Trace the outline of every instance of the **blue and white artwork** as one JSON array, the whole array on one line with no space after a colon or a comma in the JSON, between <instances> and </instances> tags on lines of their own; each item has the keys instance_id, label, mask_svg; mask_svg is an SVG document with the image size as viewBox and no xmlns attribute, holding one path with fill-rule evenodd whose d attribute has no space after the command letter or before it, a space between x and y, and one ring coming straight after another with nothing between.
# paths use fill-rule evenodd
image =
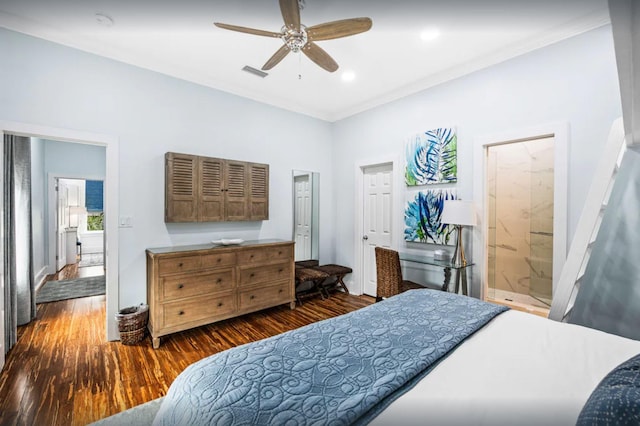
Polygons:
<instances>
[{"instance_id":1,"label":"blue and white artwork","mask_svg":"<svg viewBox=\"0 0 640 426\"><path fill-rule=\"evenodd\" d=\"M405 181L408 186L413 186L431 184L453 183L457 181L457 136L454 128L439 128L413 135L406 142L406 158Z\"/></svg>"},{"instance_id":2,"label":"blue and white artwork","mask_svg":"<svg viewBox=\"0 0 640 426\"><path fill-rule=\"evenodd\" d=\"M452 200L456 199L455 190L447 189L435 189L417 192L408 202L405 211L405 224L404 237L405 241L449 245L453 245L455 240L452 236L455 229L453 225L446 225L441 222L441 216L445 200Z\"/></svg>"}]
</instances>

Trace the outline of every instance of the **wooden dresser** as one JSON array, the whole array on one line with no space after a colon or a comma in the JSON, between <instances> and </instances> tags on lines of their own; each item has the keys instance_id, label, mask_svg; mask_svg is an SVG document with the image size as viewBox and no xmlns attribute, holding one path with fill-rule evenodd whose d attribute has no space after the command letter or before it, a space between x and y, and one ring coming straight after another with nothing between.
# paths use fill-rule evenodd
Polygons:
<instances>
[{"instance_id":1,"label":"wooden dresser","mask_svg":"<svg viewBox=\"0 0 640 426\"><path fill-rule=\"evenodd\" d=\"M158 349L162 336L282 304L289 303L291 310L295 308L294 263L294 245L293 241L271 240L258 240L230 246L218 246L211 244L147 249L147 298L149 306L149 321L148 326L153 342L153 347Z\"/></svg>"}]
</instances>

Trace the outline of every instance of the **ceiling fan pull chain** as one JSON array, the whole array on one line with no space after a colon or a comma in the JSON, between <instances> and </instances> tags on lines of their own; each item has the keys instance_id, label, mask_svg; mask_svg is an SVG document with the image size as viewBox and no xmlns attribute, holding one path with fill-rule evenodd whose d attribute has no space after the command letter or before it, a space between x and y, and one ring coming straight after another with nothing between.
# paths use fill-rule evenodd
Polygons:
<instances>
[{"instance_id":1,"label":"ceiling fan pull chain","mask_svg":"<svg viewBox=\"0 0 640 426\"><path fill-rule=\"evenodd\" d=\"M298 77L300 81L302 78L302 69L301 71L302 63L301 58L302 56L300 52L298 53L299 63L299 73Z\"/></svg>"}]
</instances>

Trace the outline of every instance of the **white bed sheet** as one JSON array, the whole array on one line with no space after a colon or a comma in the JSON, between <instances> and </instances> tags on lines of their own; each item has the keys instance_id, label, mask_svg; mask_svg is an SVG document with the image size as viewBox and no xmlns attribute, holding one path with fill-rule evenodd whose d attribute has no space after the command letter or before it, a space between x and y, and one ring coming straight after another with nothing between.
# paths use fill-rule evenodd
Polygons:
<instances>
[{"instance_id":1,"label":"white bed sheet","mask_svg":"<svg viewBox=\"0 0 640 426\"><path fill-rule=\"evenodd\" d=\"M522 312L508 311L498 316L462 344L411 390L394 402L370 424L379 426L394 425L574 425L584 404L601 379L616 366L640 352L640 342L575 325L560 323Z\"/></svg>"}]
</instances>

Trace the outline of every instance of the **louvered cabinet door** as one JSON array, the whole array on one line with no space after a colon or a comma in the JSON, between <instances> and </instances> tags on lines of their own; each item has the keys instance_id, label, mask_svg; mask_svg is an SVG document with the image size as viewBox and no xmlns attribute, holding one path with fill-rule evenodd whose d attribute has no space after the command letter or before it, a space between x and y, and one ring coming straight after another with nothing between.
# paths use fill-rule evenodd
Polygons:
<instances>
[{"instance_id":1,"label":"louvered cabinet door","mask_svg":"<svg viewBox=\"0 0 640 426\"><path fill-rule=\"evenodd\" d=\"M165 222L201 222L234 221L265 220L269 218L269 168L267 164L252 163L169 152L165 154Z\"/></svg>"},{"instance_id":2,"label":"louvered cabinet door","mask_svg":"<svg viewBox=\"0 0 640 426\"><path fill-rule=\"evenodd\" d=\"M198 220L198 197L197 190L198 180L197 171L198 157L193 155L170 153L166 153L165 158L165 222L194 222Z\"/></svg>"},{"instance_id":3,"label":"louvered cabinet door","mask_svg":"<svg viewBox=\"0 0 640 426\"><path fill-rule=\"evenodd\" d=\"M199 192L200 196L199 211L199 221L204 222L225 220L225 195L223 181L224 177L223 170L225 161L220 159L205 157L200 157L198 165L199 169L198 173L200 178Z\"/></svg>"},{"instance_id":4,"label":"louvered cabinet door","mask_svg":"<svg viewBox=\"0 0 640 426\"><path fill-rule=\"evenodd\" d=\"M269 166L265 164L249 164L250 186L250 195L249 199L250 219L253 220L267 220L269 217Z\"/></svg>"},{"instance_id":5,"label":"louvered cabinet door","mask_svg":"<svg viewBox=\"0 0 640 426\"><path fill-rule=\"evenodd\" d=\"M226 221L241 221L250 219L248 208L248 197L249 193L248 172L247 163L234 161L230 160L226 160L225 190L226 214Z\"/></svg>"}]
</instances>

